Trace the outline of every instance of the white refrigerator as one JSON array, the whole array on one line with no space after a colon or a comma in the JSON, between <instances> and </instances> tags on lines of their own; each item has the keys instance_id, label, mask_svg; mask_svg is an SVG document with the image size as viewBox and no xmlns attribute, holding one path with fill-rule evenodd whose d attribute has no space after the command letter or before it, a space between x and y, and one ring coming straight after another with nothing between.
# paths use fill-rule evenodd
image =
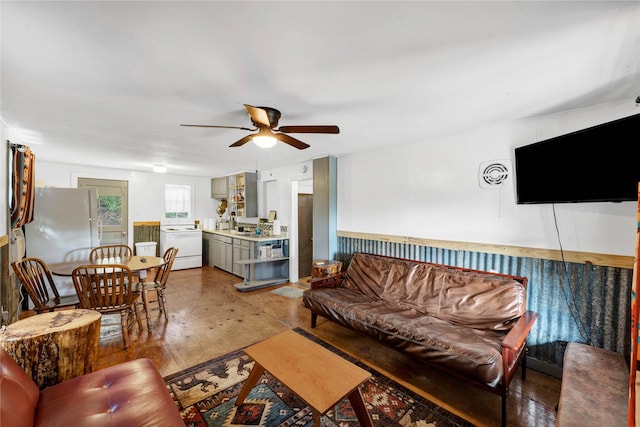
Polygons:
<instances>
[{"instance_id":1,"label":"white refrigerator","mask_svg":"<svg viewBox=\"0 0 640 427\"><path fill-rule=\"evenodd\" d=\"M37 188L35 193L34 210L34 220L26 225L24 232L25 236L26 256L41 258L51 267L57 263L84 260L88 259L90 250L99 244L98 233L98 206L96 189L55 188ZM76 292L70 280L56 277L55 280L61 294L67 294Z\"/></svg>"}]
</instances>

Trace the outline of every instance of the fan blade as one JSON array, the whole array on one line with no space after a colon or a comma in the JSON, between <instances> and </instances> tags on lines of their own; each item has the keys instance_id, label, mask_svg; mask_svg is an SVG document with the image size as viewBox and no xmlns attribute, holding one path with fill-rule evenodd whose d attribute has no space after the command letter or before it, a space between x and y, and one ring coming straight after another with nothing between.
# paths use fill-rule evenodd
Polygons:
<instances>
[{"instance_id":1,"label":"fan blade","mask_svg":"<svg viewBox=\"0 0 640 427\"><path fill-rule=\"evenodd\" d=\"M262 125L270 128L272 127L267 113L266 111L260 108L252 106L247 104L243 104L245 108L249 114L251 118L256 125Z\"/></svg>"},{"instance_id":2,"label":"fan blade","mask_svg":"<svg viewBox=\"0 0 640 427\"><path fill-rule=\"evenodd\" d=\"M279 134L274 134L275 137L281 141L294 147L301 150L309 147L311 146L297 139L283 133L277 133Z\"/></svg>"},{"instance_id":3,"label":"fan blade","mask_svg":"<svg viewBox=\"0 0 640 427\"><path fill-rule=\"evenodd\" d=\"M303 125L301 126L281 126L278 131L286 133L312 133L335 134L339 134L339 127L331 125L330 126L318 125Z\"/></svg>"},{"instance_id":4,"label":"fan blade","mask_svg":"<svg viewBox=\"0 0 640 427\"><path fill-rule=\"evenodd\" d=\"M232 144L228 147L239 147L245 144L250 141L254 135L252 134L244 137Z\"/></svg>"},{"instance_id":5,"label":"fan blade","mask_svg":"<svg viewBox=\"0 0 640 427\"><path fill-rule=\"evenodd\" d=\"M180 126L191 127L215 128L217 128L238 129L250 131L254 131L258 129L254 129L243 127L230 126L214 125L207 125L187 124L180 124Z\"/></svg>"}]
</instances>

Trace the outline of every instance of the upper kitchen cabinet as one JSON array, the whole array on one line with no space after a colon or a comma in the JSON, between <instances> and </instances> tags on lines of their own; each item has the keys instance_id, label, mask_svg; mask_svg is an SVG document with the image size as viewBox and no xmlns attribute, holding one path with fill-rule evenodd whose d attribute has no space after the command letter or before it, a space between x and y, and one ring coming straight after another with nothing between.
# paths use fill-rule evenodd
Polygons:
<instances>
[{"instance_id":1,"label":"upper kitchen cabinet","mask_svg":"<svg viewBox=\"0 0 640 427\"><path fill-rule=\"evenodd\" d=\"M225 177L213 178L211 180L211 198L220 199L227 199L229 196L229 176L223 176Z\"/></svg>"},{"instance_id":2,"label":"upper kitchen cabinet","mask_svg":"<svg viewBox=\"0 0 640 427\"><path fill-rule=\"evenodd\" d=\"M245 172L231 176L230 189L230 212L235 212L237 217L258 217L257 188L257 173Z\"/></svg>"}]
</instances>

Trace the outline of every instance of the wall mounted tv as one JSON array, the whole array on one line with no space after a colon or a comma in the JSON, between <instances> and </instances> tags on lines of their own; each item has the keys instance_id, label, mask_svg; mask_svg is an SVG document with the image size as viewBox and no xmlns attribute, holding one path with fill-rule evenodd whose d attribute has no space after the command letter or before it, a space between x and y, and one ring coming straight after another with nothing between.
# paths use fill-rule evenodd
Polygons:
<instances>
[{"instance_id":1,"label":"wall mounted tv","mask_svg":"<svg viewBox=\"0 0 640 427\"><path fill-rule=\"evenodd\" d=\"M638 183L640 179L640 113L631 116L542 141L515 149L515 171L517 204L546 203L607 202L636 201L638 198Z\"/></svg>"}]
</instances>

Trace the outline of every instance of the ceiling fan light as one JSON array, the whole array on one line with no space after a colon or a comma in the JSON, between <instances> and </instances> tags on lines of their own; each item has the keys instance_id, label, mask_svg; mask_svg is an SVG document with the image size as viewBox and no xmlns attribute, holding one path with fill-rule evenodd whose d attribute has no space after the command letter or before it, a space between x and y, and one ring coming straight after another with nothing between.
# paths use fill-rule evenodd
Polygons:
<instances>
[{"instance_id":1,"label":"ceiling fan light","mask_svg":"<svg viewBox=\"0 0 640 427\"><path fill-rule=\"evenodd\" d=\"M153 169L152 169L154 173L166 173L167 169L166 166L157 164L155 165L153 165Z\"/></svg>"},{"instance_id":2,"label":"ceiling fan light","mask_svg":"<svg viewBox=\"0 0 640 427\"><path fill-rule=\"evenodd\" d=\"M271 136L259 135L253 137L252 140L258 147L263 148L270 148L274 146L278 141L275 137Z\"/></svg>"}]
</instances>

